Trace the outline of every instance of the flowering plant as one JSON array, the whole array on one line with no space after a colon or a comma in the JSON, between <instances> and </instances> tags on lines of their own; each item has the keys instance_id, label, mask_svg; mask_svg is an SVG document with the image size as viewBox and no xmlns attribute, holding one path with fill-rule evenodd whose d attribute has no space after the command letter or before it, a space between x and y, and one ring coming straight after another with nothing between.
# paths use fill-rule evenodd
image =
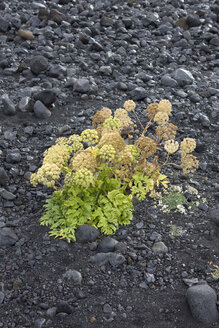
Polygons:
<instances>
[{"instance_id":1,"label":"flowering plant","mask_svg":"<svg viewBox=\"0 0 219 328\"><path fill-rule=\"evenodd\" d=\"M194 172L198 167L198 160L190 153L196 148L196 141L191 138L186 138L179 144L175 139L177 126L169 122L169 116L172 110L172 104L167 100L162 100L158 103L151 103L146 110L146 115L149 120L144 128L135 111L136 104L131 100L127 100L122 108L115 109L114 116L110 109L105 107L95 113L92 122L93 128L84 130L80 135L74 134L69 137L62 137L57 139L55 144L45 151L42 165L37 172L31 175L31 182L34 187L39 183L55 189L51 198L46 201L45 211L40 220L42 225L50 226L50 234L56 237L65 238L69 241L75 238L75 229L80 225L87 223L101 230L104 234L112 234L118 229L119 225L128 225L132 218L133 206L132 199L133 195L142 201L148 193L151 197L157 196L155 190L161 185L167 188L169 182L166 175L160 173L165 165L178 165L169 162L169 157L179 150L181 157L181 167L184 173ZM134 115L142 131L139 131L129 115L130 111ZM154 134L149 134L149 130L154 123L157 127Z\"/></svg>"}]
</instances>

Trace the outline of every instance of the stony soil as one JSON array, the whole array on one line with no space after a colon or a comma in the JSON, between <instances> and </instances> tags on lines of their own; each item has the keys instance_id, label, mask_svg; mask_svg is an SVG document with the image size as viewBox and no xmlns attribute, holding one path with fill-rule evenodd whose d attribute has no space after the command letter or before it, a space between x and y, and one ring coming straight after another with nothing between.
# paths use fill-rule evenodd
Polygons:
<instances>
[{"instance_id":1,"label":"stony soil","mask_svg":"<svg viewBox=\"0 0 219 328\"><path fill-rule=\"evenodd\" d=\"M218 36L219 4L217 0L192 0L87 1L81 0L29 1L9 0L0 2L0 213L0 327L7 328L39 327L62 328L78 327L151 328L200 328L219 327L219 323L202 323L193 318L186 297L188 286L207 281L217 296L217 308L219 304L219 279L213 275L213 265L219 265L219 240L218 127L218 112L219 40ZM113 109L121 107L126 99L135 99L137 106L137 112L143 123L147 121L143 113L148 104L163 99L169 99L174 106L171 121L179 127L177 138L190 137L197 139L196 155L200 162L199 170L191 176L184 176L181 171L168 171L172 183L181 186L186 190L188 184L197 189L200 197L198 204L185 214L177 212L165 213L150 199L136 203L133 221L129 226L121 227L110 241L101 235L94 241L83 244L78 242L68 242L50 237L48 228L40 226L39 221L45 201L52 192L41 186L34 188L29 184L29 177L41 165L43 152L54 143L57 137L77 133L91 126L91 116L105 105ZM118 244L110 249L123 263L111 264L91 263L90 258L100 252L102 239L109 245L116 240ZM168 249L162 253L153 252L153 244L161 240ZM171 228L174 224L178 229L179 234L173 234ZM206 316L211 317L206 303Z\"/></svg>"}]
</instances>

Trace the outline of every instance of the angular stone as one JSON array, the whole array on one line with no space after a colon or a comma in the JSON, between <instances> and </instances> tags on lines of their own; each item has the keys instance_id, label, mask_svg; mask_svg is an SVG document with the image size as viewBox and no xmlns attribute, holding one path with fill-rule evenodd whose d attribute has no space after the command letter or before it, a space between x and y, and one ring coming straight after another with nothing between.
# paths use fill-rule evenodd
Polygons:
<instances>
[{"instance_id":1,"label":"angular stone","mask_svg":"<svg viewBox=\"0 0 219 328\"><path fill-rule=\"evenodd\" d=\"M82 276L80 272L75 270L70 269L66 271L64 275L63 273L63 277L69 280L72 280L75 284L80 285L82 280Z\"/></svg>"},{"instance_id":2,"label":"angular stone","mask_svg":"<svg viewBox=\"0 0 219 328\"><path fill-rule=\"evenodd\" d=\"M131 91L130 94L131 98L134 100L141 100L147 97L147 91L142 87L137 87Z\"/></svg>"},{"instance_id":3,"label":"angular stone","mask_svg":"<svg viewBox=\"0 0 219 328\"><path fill-rule=\"evenodd\" d=\"M189 27L196 27L200 25L201 25L201 21L198 15L196 14L192 14L194 15L188 15L186 19L186 22Z\"/></svg>"},{"instance_id":4,"label":"angular stone","mask_svg":"<svg viewBox=\"0 0 219 328\"><path fill-rule=\"evenodd\" d=\"M162 85L174 88L178 86L177 82L175 81L177 80L175 80L168 75L164 75L161 79L161 83Z\"/></svg>"},{"instance_id":5,"label":"angular stone","mask_svg":"<svg viewBox=\"0 0 219 328\"><path fill-rule=\"evenodd\" d=\"M0 185L4 186L5 185L6 185L9 180L9 178L6 172L3 167L0 167Z\"/></svg>"},{"instance_id":6,"label":"angular stone","mask_svg":"<svg viewBox=\"0 0 219 328\"><path fill-rule=\"evenodd\" d=\"M90 84L88 79L82 78L81 79L77 79L74 84L73 88L73 92L74 91L81 93L86 93L90 91Z\"/></svg>"},{"instance_id":7,"label":"angular stone","mask_svg":"<svg viewBox=\"0 0 219 328\"><path fill-rule=\"evenodd\" d=\"M3 109L4 114L10 116L15 115L16 113L16 109L13 103L9 98L8 94L4 94L1 99L2 99Z\"/></svg>"},{"instance_id":8,"label":"angular stone","mask_svg":"<svg viewBox=\"0 0 219 328\"><path fill-rule=\"evenodd\" d=\"M100 233L99 232L97 229L87 224L86 224L79 226L76 230L75 235L76 237L76 241L80 243L86 243L95 241L99 236Z\"/></svg>"},{"instance_id":9,"label":"angular stone","mask_svg":"<svg viewBox=\"0 0 219 328\"><path fill-rule=\"evenodd\" d=\"M36 117L41 119L45 119L50 117L51 115L51 114L50 110L40 101L38 99L34 105L34 112Z\"/></svg>"},{"instance_id":10,"label":"angular stone","mask_svg":"<svg viewBox=\"0 0 219 328\"><path fill-rule=\"evenodd\" d=\"M219 319L219 315L216 304L217 300L217 296L215 291L208 284L205 284L201 285L196 285L188 288L186 295L187 301L188 303L193 316L196 320L205 324L210 324L215 322Z\"/></svg>"},{"instance_id":11,"label":"angular stone","mask_svg":"<svg viewBox=\"0 0 219 328\"><path fill-rule=\"evenodd\" d=\"M168 247L162 242L161 241L154 243L154 244L152 248L153 252L156 253L167 253L168 251Z\"/></svg>"},{"instance_id":12,"label":"angular stone","mask_svg":"<svg viewBox=\"0 0 219 328\"><path fill-rule=\"evenodd\" d=\"M22 112L32 111L33 109L33 102L31 98L26 96L27 97L22 97L20 101L19 100L18 109Z\"/></svg>"},{"instance_id":13,"label":"angular stone","mask_svg":"<svg viewBox=\"0 0 219 328\"><path fill-rule=\"evenodd\" d=\"M97 254L91 257L90 256L89 262L97 265L100 266L106 265L109 261L109 257L111 253L97 253Z\"/></svg>"},{"instance_id":14,"label":"angular stone","mask_svg":"<svg viewBox=\"0 0 219 328\"><path fill-rule=\"evenodd\" d=\"M180 68L178 69L174 72L173 77L177 82L179 86L183 86L192 84L194 80L194 78L191 73L192 72L188 72L190 71L183 69L185 68Z\"/></svg>"},{"instance_id":15,"label":"angular stone","mask_svg":"<svg viewBox=\"0 0 219 328\"><path fill-rule=\"evenodd\" d=\"M0 229L0 246L12 246L17 242L18 238L17 236L12 229L7 227L2 227L4 228Z\"/></svg>"},{"instance_id":16,"label":"angular stone","mask_svg":"<svg viewBox=\"0 0 219 328\"><path fill-rule=\"evenodd\" d=\"M58 24L61 24L63 20L66 20L66 18L64 14L59 11L55 9L51 9L49 16L49 19L54 21Z\"/></svg>"},{"instance_id":17,"label":"angular stone","mask_svg":"<svg viewBox=\"0 0 219 328\"><path fill-rule=\"evenodd\" d=\"M36 56L32 58L30 66L32 72L37 75L44 71L48 68L48 61L44 56L38 55L40 56Z\"/></svg>"},{"instance_id":18,"label":"angular stone","mask_svg":"<svg viewBox=\"0 0 219 328\"><path fill-rule=\"evenodd\" d=\"M21 161L21 157L22 158L20 153L18 149L12 149L14 150L9 150L6 155L6 162L9 163L13 164L18 163Z\"/></svg>"},{"instance_id":19,"label":"angular stone","mask_svg":"<svg viewBox=\"0 0 219 328\"><path fill-rule=\"evenodd\" d=\"M2 17L0 15L0 32L4 32L2 33L6 32L9 28L9 22Z\"/></svg>"},{"instance_id":20,"label":"angular stone","mask_svg":"<svg viewBox=\"0 0 219 328\"><path fill-rule=\"evenodd\" d=\"M57 96L55 91L54 90L46 89L47 90L43 90L38 93L34 95L34 99L36 100L40 100L45 106L51 106L56 100Z\"/></svg>"},{"instance_id":21,"label":"angular stone","mask_svg":"<svg viewBox=\"0 0 219 328\"><path fill-rule=\"evenodd\" d=\"M64 313L71 314L72 312L72 308L68 303L67 301L61 300L57 303L57 311L55 312L60 313Z\"/></svg>"},{"instance_id":22,"label":"angular stone","mask_svg":"<svg viewBox=\"0 0 219 328\"><path fill-rule=\"evenodd\" d=\"M109 257L109 263L114 267L116 267L124 263L126 260L124 256L120 254L116 253L107 253L110 254Z\"/></svg>"},{"instance_id":23,"label":"angular stone","mask_svg":"<svg viewBox=\"0 0 219 328\"><path fill-rule=\"evenodd\" d=\"M3 188L0 188L0 195L3 199L8 200L13 200L17 197L12 193Z\"/></svg>"},{"instance_id":24,"label":"angular stone","mask_svg":"<svg viewBox=\"0 0 219 328\"><path fill-rule=\"evenodd\" d=\"M102 240L98 245L98 250L99 252L103 252L105 253L114 251L115 247L115 246L118 242L118 241L108 236L107 236L102 239Z\"/></svg>"}]
</instances>

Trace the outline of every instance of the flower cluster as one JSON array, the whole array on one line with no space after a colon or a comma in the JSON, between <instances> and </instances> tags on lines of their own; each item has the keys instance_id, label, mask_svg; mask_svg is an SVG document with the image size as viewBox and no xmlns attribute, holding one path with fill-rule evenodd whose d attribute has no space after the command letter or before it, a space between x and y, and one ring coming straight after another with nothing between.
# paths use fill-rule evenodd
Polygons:
<instances>
[{"instance_id":1,"label":"flower cluster","mask_svg":"<svg viewBox=\"0 0 219 328\"><path fill-rule=\"evenodd\" d=\"M96 158L90 148L87 148L87 149L79 151L74 155L70 161L70 165L69 163L70 168L76 171L80 170L81 168L85 168L91 171L92 172L94 172L97 166L97 163Z\"/></svg>"},{"instance_id":2,"label":"flower cluster","mask_svg":"<svg viewBox=\"0 0 219 328\"><path fill-rule=\"evenodd\" d=\"M178 149L179 148L179 144L178 142L171 139L171 140L166 141L166 144L165 142L164 148L167 152L167 153L171 154L175 153Z\"/></svg>"},{"instance_id":3,"label":"flower cluster","mask_svg":"<svg viewBox=\"0 0 219 328\"><path fill-rule=\"evenodd\" d=\"M118 118L110 116L110 117L105 120L103 124L103 126L106 130L119 131L120 131L121 123L120 125L120 120Z\"/></svg>"},{"instance_id":4,"label":"flower cluster","mask_svg":"<svg viewBox=\"0 0 219 328\"><path fill-rule=\"evenodd\" d=\"M94 182L94 178L93 173L89 170L85 168L82 168L75 172L75 173L73 177L73 183L74 183L79 186L85 188L89 188L91 184L95 183Z\"/></svg>"},{"instance_id":5,"label":"flower cluster","mask_svg":"<svg viewBox=\"0 0 219 328\"><path fill-rule=\"evenodd\" d=\"M157 148L156 144L153 139L152 139L148 137L142 136L135 142L135 146L140 150L141 154L144 158L147 158L151 156L156 153Z\"/></svg>"},{"instance_id":6,"label":"flower cluster","mask_svg":"<svg viewBox=\"0 0 219 328\"><path fill-rule=\"evenodd\" d=\"M109 161L109 162L113 160L115 157L116 152L113 146L111 145L105 145L107 144L104 145L99 149L98 154L101 160L105 161Z\"/></svg>"},{"instance_id":7,"label":"flower cluster","mask_svg":"<svg viewBox=\"0 0 219 328\"><path fill-rule=\"evenodd\" d=\"M125 101L125 102L123 106L127 112L129 112L135 109L136 107L136 105L134 101L132 100L129 100Z\"/></svg>"},{"instance_id":8,"label":"flower cluster","mask_svg":"<svg viewBox=\"0 0 219 328\"><path fill-rule=\"evenodd\" d=\"M88 144L89 146L97 143L99 138L98 135L97 131L95 130L89 129L84 130L81 134L81 138L82 142L84 142Z\"/></svg>"},{"instance_id":9,"label":"flower cluster","mask_svg":"<svg viewBox=\"0 0 219 328\"><path fill-rule=\"evenodd\" d=\"M122 108L119 108L115 110L114 117L118 119L119 119L121 127L122 130L126 129L134 125L133 124L133 123L126 110Z\"/></svg>"}]
</instances>

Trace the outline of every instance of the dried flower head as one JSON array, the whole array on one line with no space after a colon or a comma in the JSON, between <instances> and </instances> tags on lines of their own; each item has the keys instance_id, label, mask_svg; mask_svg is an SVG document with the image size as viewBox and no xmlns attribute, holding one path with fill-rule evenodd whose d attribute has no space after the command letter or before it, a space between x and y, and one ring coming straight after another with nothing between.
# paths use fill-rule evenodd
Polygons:
<instances>
[{"instance_id":1,"label":"dried flower head","mask_svg":"<svg viewBox=\"0 0 219 328\"><path fill-rule=\"evenodd\" d=\"M47 150L44 153L43 165L46 163L55 163L61 169L63 168L66 163L67 163L70 156L69 150L68 147L61 144L55 144Z\"/></svg>"},{"instance_id":2,"label":"dried flower head","mask_svg":"<svg viewBox=\"0 0 219 328\"><path fill-rule=\"evenodd\" d=\"M154 117L158 112L158 103L152 103L150 104L149 104L146 110L146 115L150 120L154 119Z\"/></svg>"},{"instance_id":3,"label":"dried flower head","mask_svg":"<svg viewBox=\"0 0 219 328\"><path fill-rule=\"evenodd\" d=\"M31 176L30 181L33 186L35 186L39 183L41 183L46 186L49 187L55 187L55 184L58 179L59 179L61 172L61 171L60 167L53 163L46 163L42 165L37 172L38 173L33 173Z\"/></svg>"},{"instance_id":4,"label":"dried flower head","mask_svg":"<svg viewBox=\"0 0 219 328\"><path fill-rule=\"evenodd\" d=\"M151 156L156 152L157 148L156 144L153 139L149 138L150 137L141 136L137 141L136 139L135 146L140 149L141 153L141 155L145 158L147 158Z\"/></svg>"},{"instance_id":5,"label":"dried flower head","mask_svg":"<svg viewBox=\"0 0 219 328\"><path fill-rule=\"evenodd\" d=\"M127 112L129 112L135 109L136 107L136 105L134 101L132 100L129 100L125 101L125 102L123 106Z\"/></svg>"},{"instance_id":6,"label":"dried flower head","mask_svg":"<svg viewBox=\"0 0 219 328\"><path fill-rule=\"evenodd\" d=\"M195 139L191 138L184 138L180 145L180 151L182 156L185 156L183 155L193 152L196 147L196 143Z\"/></svg>"},{"instance_id":7,"label":"dried flower head","mask_svg":"<svg viewBox=\"0 0 219 328\"><path fill-rule=\"evenodd\" d=\"M116 152L113 146L111 145L103 145L102 148L99 149L98 154L101 160L106 161L112 161L115 157Z\"/></svg>"},{"instance_id":8,"label":"dried flower head","mask_svg":"<svg viewBox=\"0 0 219 328\"><path fill-rule=\"evenodd\" d=\"M183 170L183 174L184 173L186 174L195 172L198 168L199 164L199 162L195 156L190 154L186 155L181 158L181 166Z\"/></svg>"},{"instance_id":9,"label":"dried flower head","mask_svg":"<svg viewBox=\"0 0 219 328\"><path fill-rule=\"evenodd\" d=\"M158 112L154 117L154 122L155 122L159 125L163 126L163 125L167 124L167 123L169 119L169 117L167 113L163 112Z\"/></svg>"},{"instance_id":10,"label":"dried flower head","mask_svg":"<svg viewBox=\"0 0 219 328\"><path fill-rule=\"evenodd\" d=\"M97 163L96 158L93 154L91 149L89 148L85 149L87 150L82 150L77 152L71 160L70 163L69 167L76 171L82 168L85 168L91 171L92 172L94 172L96 167L97 167Z\"/></svg>"},{"instance_id":11,"label":"dried flower head","mask_svg":"<svg viewBox=\"0 0 219 328\"><path fill-rule=\"evenodd\" d=\"M167 140L175 138L178 127L171 123L166 123L168 124L161 126L160 124L156 129L156 134L159 139Z\"/></svg>"},{"instance_id":12,"label":"dried flower head","mask_svg":"<svg viewBox=\"0 0 219 328\"><path fill-rule=\"evenodd\" d=\"M148 162L142 162L141 167L146 176L151 176L156 169L156 165L152 164L154 163Z\"/></svg>"},{"instance_id":13,"label":"dried flower head","mask_svg":"<svg viewBox=\"0 0 219 328\"><path fill-rule=\"evenodd\" d=\"M178 149L179 147L179 143L176 141L172 140L168 140L168 142L167 140L164 146L164 149L170 154L171 154L175 153Z\"/></svg>"},{"instance_id":14,"label":"dried flower head","mask_svg":"<svg viewBox=\"0 0 219 328\"><path fill-rule=\"evenodd\" d=\"M95 129L99 124L103 124L105 120L111 116L112 115L112 111L109 108L105 107L101 109L102 110L97 111L93 117L92 121L92 125Z\"/></svg>"},{"instance_id":15,"label":"dried flower head","mask_svg":"<svg viewBox=\"0 0 219 328\"><path fill-rule=\"evenodd\" d=\"M120 152L124 147L125 149L126 144L124 140L121 136L118 131L111 131L113 132L108 132L103 134L100 140L98 145L101 147L104 145L112 145L116 152L116 153Z\"/></svg>"},{"instance_id":16,"label":"dried flower head","mask_svg":"<svg viewBox=\"0 0 219 328\"><path fill-rule=\"evenodd\" d=\"M124 165L131 164L133 161L133 157L130 151L129 147L126 146L118 155L117 160L120 165Z\"/></svg>"},{"instance_id":17,"label":"dried flower head","mask_svg":"<svg viewBox=\"0 0 219 328\"><path fill-rule=\"evenodd\" d=\"M128 113L125 109L121 108L119 108L115 110L114 116L115 118L119 119L121 128L123 130L128 128L134 125L133 124L133 123L131 119L128 115Z\"/></svg>"},{"instance_id":18,"label":"dried flower head","mask_svg":"<svg viewBox=\"0 0 219 328\"><path fill-rule=\"evenodd\" d=\"M163 100L161 100L158 105L158 112L164 112L168 114L166 115L170 115L170 114L172 110L172 105L170 101L165 99Z\"/></svg>"},{"instance_id":19,"label":"dried flower head","mask_svg":"<svg viewBox=\"0 0 219 328\"><path fill-rule=\"evenodd\" d=\"M120 120L118 118L114 118L111 116L108 118L107 118L103 124L103 125L105 129L115 131L113 130L120 131L121 123L120 125Z\"/></svg>"},{"instance_id":20,"label":"dried flower head","mask_svg":"<svg viewBox=\"0 0 219 328\"><path fill-rule=\"evenodd\" d=\"M93 173L86 168L82 168L78 170L77 170L74 175L73 178L73 183L74 183L79 186L84 188L88 188L94 182L94 178Z\"/></svg>"},{"instance_id":21,"label":"dried flower head","mask_svg":"<svg viewBox=\"0 0 219 328\"><path fill-rule=\"evenodd\" d=\"M81 139L82 141L87 143L89 145L93 145L97 143L99 138L98 135L97 131L95 130L89 129L84 130L81 134Z\"/></svg>"}]
</instances>

